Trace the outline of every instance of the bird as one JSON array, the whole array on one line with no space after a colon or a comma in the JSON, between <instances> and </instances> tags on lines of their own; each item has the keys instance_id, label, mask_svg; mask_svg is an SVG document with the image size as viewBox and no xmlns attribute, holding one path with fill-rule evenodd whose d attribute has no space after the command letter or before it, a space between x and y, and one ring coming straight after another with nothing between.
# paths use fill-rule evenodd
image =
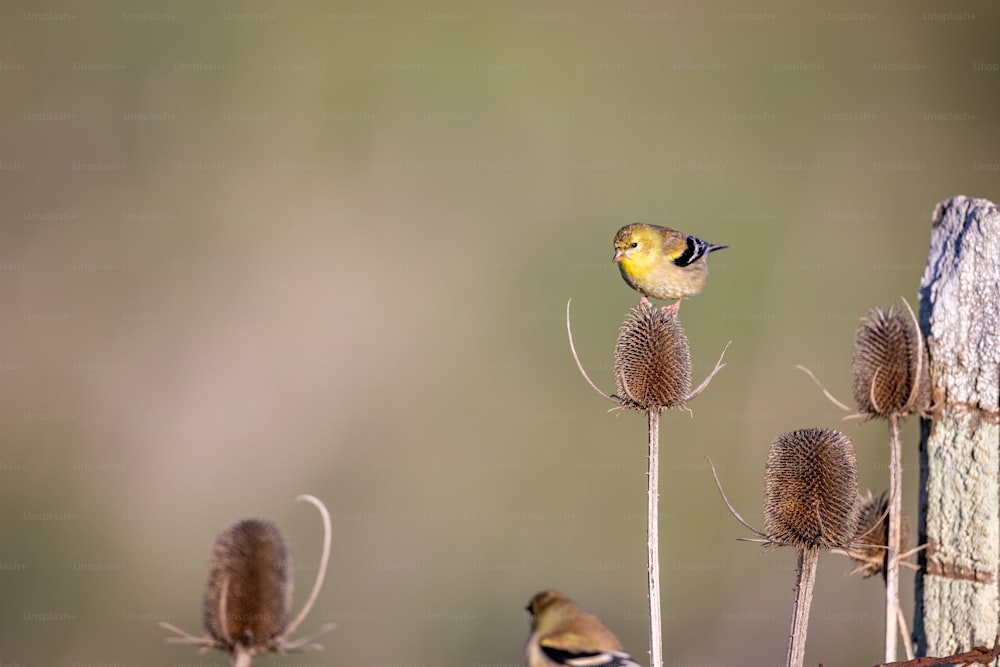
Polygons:
<instances>
[{"instance_id":1,"label":"bird","mask_svg":"<svg viewBox=\"0 0 1000 667\"><path fill-rule=\"evenodd\" d=\"M647 297L667 300L676 299L674 303L664 307L675 316L679 309L681 299L697 295L704 287L708 274L706 257L710 253L730 246L709 243L691 235L666 227L641 223L624 225L616 234L613 242L614 254L612 261L618 263L623 278L628 285L642 294L639 306L652 307Z\"/></svg>"},{"instance_id":2,"label":"bird","mask_svg":"<svg viewBox=\"0 0 1000 667\"><path fill-rule=\"evenodd\" d=\"M526 608L531 615L531 633L526 644L525 653L527 667L641 667L623 648L619 640L598 617L584 610L558 590L548 589L535 594L529 602Z\"/></svg>"}]
</instances>

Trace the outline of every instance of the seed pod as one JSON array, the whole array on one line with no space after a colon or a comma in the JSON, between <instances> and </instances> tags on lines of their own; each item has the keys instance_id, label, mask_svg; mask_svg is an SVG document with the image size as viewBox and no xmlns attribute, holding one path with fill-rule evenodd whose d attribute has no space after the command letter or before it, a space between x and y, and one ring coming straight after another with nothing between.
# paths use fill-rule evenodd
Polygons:
<instances>
[{"instance_id":1,"label":"seed pod","mask_svg":"<svg viewBox=\"0 0 1000 667\"><path fill-rule=\"evenodd\" d=\"M233 524L218 535L211 556L204 605L204 624L208 633L224 650L233 651L237 645L256 653L272 650L283 634L288 621L292 598L291 563L286 545L278 528L271 522L249 518Z\"/></svg>"},{"instance_id":2,"label":"seed pod","mask_svg":"<svg viewBox=\"0 0 1000 667\"><path fill-rule=\"evenodd\" d=\"M616 397L624 407L645 411L650 410L658 411L684 404L691 391L691 355L688 341L678 318L664 309L640 306L632 309L620 329L614 355L614 372L617 392Z\"/></svg>"},{"instance_id":3,"label":"seed pod","mask_svg":"<svg viewBox=\"0 0 1000 667\"><path fill-rule=\"evenodd\" d=\"M772 542L779 545L788 545L807 550L812 549L847 548L856 536L859 513L858 478L856 457L850 440L841 433L830 429L810 428L782 434L775 439L771 446L765 470L765 531Z\"/></svg>"},{"instance_id":4,"label":"seed pod","mask_svg":"<svg viewBox=\"0 0 1000 667\"><path fill-rule=\"evenodd\" d=\"M859 412L870 417L887 418L891 413L902 416L927 410L930 400L930 388L929 365L922 339L911 316L890 305L888 310L874 308L862 322L857 332L852 357L852 388Z\"/></svg>"},{"instance_id":5,"label":"seed pod","mask_svg":"<svg viewBox=\"0 0 1000 667\"><path fill-rule=\"evenodd\" d=\"M869 490L862 498L857 533L854 543L848 551L848 555L855 561L856 565L851 574L860 573L867 578L885 571L885 562L887 557L888 533L888 497L886 491L876 498ZM903 553L909 549L909 524L905 516L901 517L900 549Z\"/></svg>"}]
</instances>

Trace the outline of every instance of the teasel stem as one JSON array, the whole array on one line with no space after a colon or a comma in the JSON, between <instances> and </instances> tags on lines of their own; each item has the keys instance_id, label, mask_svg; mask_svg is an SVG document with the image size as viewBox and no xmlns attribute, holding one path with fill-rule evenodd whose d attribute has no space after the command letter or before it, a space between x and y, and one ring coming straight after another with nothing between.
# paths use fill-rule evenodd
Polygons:
<instances>
[{"instance_id":1,"label":"teasel stem","mask_svg":"<svg viewBox=\"0 0 1000 667\"><path fill-rule=\"evenodd\" d=\"M885 569L886 579L885 626L885 662L891 662L897 659L898 619L900 614L899 595L899 578L900 530L902 514L901 491L901 450L899 414L894 412L888 416L890 439L890 484L888 524L887 555Z\"/></svg>"},{"instance_id":2,"label":"teasel stem","mask_svg":"<svg viewBox=\"0 0 1000 667\"><path fill-rule=\"evenodd\" d=\"M614 372L617 395L611 396L602 391L588 376L578 356L573 339L569 300L566 309L566 323L571 352L578 369L588 384L604 398L616 404L615 410L633 409L646 413L648 421L647 565L650 620L650 667L663 667L662 623L658 529L659 472L659 423L661 410L676 407L687 409L686 405L703 391L717 372L724 367L723 358L728 344L708 377L695 389L691 391L691 360L689 344L683 329L676 317L668 308L657 309L650 305L635 306L626 317L616 342Z\"/></svg>"},{"instance_id":3,"label":"teasel stem","mask_svg":"<svg viewBox=\"0 0 1000 667\"><path fill-rule=\"evenodd\" d=\"M815 548L798 549L798 580L794 607L791 624L788 651L786 663L788 667L802 667L804 663L805 650L810 609L812 601L818 560L819 550Z\"/></svg>"},{"instance_id":4,"label":"teasel stem","mask_svg":"<svg viewBox=\"0 0 1000 667\"><path fill-rule=\"evenodd\" d=\"M809 616L820 549L845 549L857 540L860 503L857 485L857 461L851 442L844 434L829 429L811 428L782 433L772 442L765 470L764 533L747 524L733 509L723 491L713 465L712 472L723 499L735 518L770 545L795 546L798 553L798 578L787 653L787 667L803 667Z\"/></svg>"},{"instance_id":5,"label":"teasel stem","mask_svg":"<svg viewBox=\"0 0 1000 667\"><path fill-rule=\"evenodd\" d=\"M661 602L660 595L660 581L658 528L659 470L659 410L647 410L648 415L649 447L648 492L647 559L650 618L650 643L651 667L663 667Z\"/></svg>"},{"instance_id":6,"label":"teasel stem","mask_svg":"<svg viewBox=\"0 0 1000 667\"><path fill-rule=\"evenodd\" d=\"M231 667L250 667L252 663L252 655L248 649L241 645L237 645L234 650L231 656Z\"/></svg>"},{"instance_id":7,"label":"teasel stem","mask_svg":"<svg viewBox=\"0 0 1000 667\"><path fill-rule=\"evenodd\" d=\"M897 604L897 618L899 623L900 635L902 639L907 660L914 660L914 651L912 641L909 634L908 625L901 609Z\"/></svg>"}]
</instances>

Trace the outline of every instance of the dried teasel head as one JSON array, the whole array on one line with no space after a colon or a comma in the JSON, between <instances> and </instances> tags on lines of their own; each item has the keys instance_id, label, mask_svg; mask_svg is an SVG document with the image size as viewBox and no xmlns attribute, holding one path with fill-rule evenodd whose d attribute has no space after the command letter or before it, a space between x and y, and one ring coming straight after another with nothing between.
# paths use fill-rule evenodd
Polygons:
<instances>
[{"instance_id":1,"label":"dried teasel head","mask_svg":"<svg viewBox=\"0 0 1000 667\"><path fill-rule=\"evenodd\" d=\"M857 533L854 542L846 552L856 563L850 574L860 573L866 578L884 572L888 551L888 499L887 491L876 497L869 491L860 499L861 505ZM904 552L908 550L910 541L909 524L904 515L900 525L900 551Z\"/></svg>"},{"instance_id":2,"label":"dried teasel head","mask_svg":"<svg viewBox=\"0 0 1000 667\"><path fill-rule=\"evenodd\" d=\"M291 561L284 539L276 526L268 521L249 519L237 522L221 532L216 539L208 567L209 572L204 602L204 626L218 647L231 652L240 647L252 653L275 651L288 623L292 600Z\"/></svg>"},{"instance_id":3,"label":"dried teasel head","mask_svg":"<svg viewBox=\"0 0 1000 667\"><path fill-rule=\"evenodd\" d=\"M205 636L195 636L169 623L161 622L161 626L175 634L166 641L171 642L225 650L232 655L234 667L247 667L253 656L261 653L315 650L323 647L312 642L313 638L335 627L332 623L324 624L316 634L295 640L289 638L310 611L320 592L329 560L331 536L331 521L329 513L322 501L312 495L301 495L295 500L309 502L319 510L323 523L323 546L318 572L308 599L297 616L289 621L292 598L291 559L282 534L272 522L255 519L242 520L229 526L217 536L209 563L204 605Z\"/></svg>"},{"instance_id":4,"label":"dried teasel head","mask_svg":"<svg viewBox=\"0 0 1000 667\"><path fill-rule=\"evenodd\" d=\"M623 407L646 411L656 411L683 405L690 397L692 363L688 340L677 316L666 309L638 306L631 310L620 329L614 356L614 373L616 384L616 397Z\"/></svg>"},{"instance_id":5,"label":"dried teasel head","mask_svg":"<svg viewBox=\"0 0 1000 667\"><path fill-rule=\"evenodd\" d=\"M858 478L856 456L850 440L841 432L820 428L808 428L785 433L777 437L771 445L765 471L765 533L773 544L793 546L803 550L816 549L847 548L857 535L859 512Z\"/></svg>"},{"instance_id":6,"label":"dried teasel head","mask_svg":"<svg viewBox=\"0 0 1000 667\"><path fill-rule=\"evenodd\" d=\"M900 416L926 412L930 404L930 387L929 364L923 339L911 310L905 312L891 305L888 310L874 308L862 322L856 334L852 357L852 383L853 393L860 413L865 416L886 418L894 414Z\"/></svg>"}]
</instances>

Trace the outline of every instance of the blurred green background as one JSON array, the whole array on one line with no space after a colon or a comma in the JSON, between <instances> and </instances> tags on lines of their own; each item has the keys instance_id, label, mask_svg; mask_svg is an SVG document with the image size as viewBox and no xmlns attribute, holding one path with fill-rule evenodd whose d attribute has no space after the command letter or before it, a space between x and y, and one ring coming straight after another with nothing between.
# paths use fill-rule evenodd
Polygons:
<instances>
[{"instance_id":1,"label":"blurred green background","mask_svg":"<svg viewBox=\"0 0 1000 667\"><path fill-rule=\"evenodd\" d=\"M1000 197L1000 58L996 5L889 2L875 4L490 2L388 3L254 2L8 3L2 11L0 50L0 258L2 441L0 448L0 663L30 665L225 665L224 655L164 644L158 619L198 632L206 561L216 532L240 517L270 518L284 530L298 566L296 610L316 573L320 538L316 512L292 498L310 492L328 503L334 518L332 567L306 630L336 620L322 653L259 658L255 665L518 666L529 623L522 607L536 590L556 586L602 617L640 661L648 664L645 559L646 420L636 412L614 416L578 375L566 343L565 308L571 297L576 348L592 377L609 392L616 329L637 299L610 262L614 231L634 220L665 224L732 248L712 255L707 289L681 309L700 382L729 340L728 365L691 409L663 416L661 515L666 664L783 665L794 583L795 553L735 541L747 533L726 513L704 459L711 456L734 505L758 527L768 444L780 432L807 426L841 427L856 444L863 487L887 487L887 427L846 422L794 365L808 364L842 400L850 400L849 357L858 320L870 308L916 297L935 203L953 195ZM881 657L882 585L852 577L844 557L822 556L806 659L830 665L873 665ZM918 424L905 424L905 507L916 524ZM912 574L905 572L903 595L912 610Z\"/></svg>"}]
</instances>

